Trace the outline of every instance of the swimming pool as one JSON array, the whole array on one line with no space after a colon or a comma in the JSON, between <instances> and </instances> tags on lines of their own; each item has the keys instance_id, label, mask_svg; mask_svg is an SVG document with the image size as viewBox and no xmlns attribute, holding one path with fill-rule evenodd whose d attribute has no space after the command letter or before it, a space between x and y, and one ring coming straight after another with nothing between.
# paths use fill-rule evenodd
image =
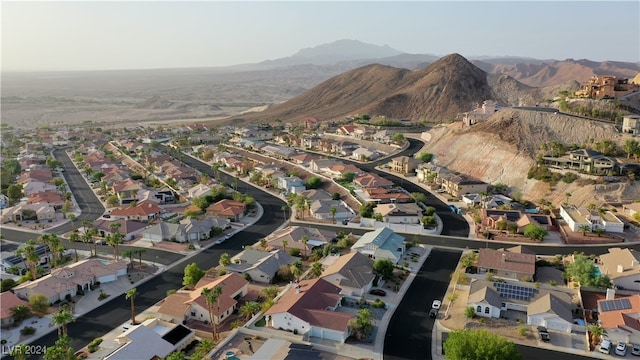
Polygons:
<instances>
[{"instance_id":1,"label":"swimming pool","mask_svg":"<svg viewBox=\"0 0 640 360\"><path fill-rule=\"evenodd\" d=\"M595 275L597 277L601 277L602 275L602 274L599 267L595 266L594 276Z\"/></svg>"}]
</instances>

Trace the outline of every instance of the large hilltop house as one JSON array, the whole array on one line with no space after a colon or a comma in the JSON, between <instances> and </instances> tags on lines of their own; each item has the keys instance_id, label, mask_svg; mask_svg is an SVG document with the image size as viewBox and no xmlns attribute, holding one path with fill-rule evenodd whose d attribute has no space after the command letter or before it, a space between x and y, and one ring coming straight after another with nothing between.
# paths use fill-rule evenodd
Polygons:
<instances>
[{"instance_id":1,"label":"large hilltop house","mask_svg":"<svg viewBox=\"0 0 640 360\"><path fill-rule=\"evenodd\" d=\"M596 175L606 175L620 172L620 167L616 160L605 156L601 153L590 149L580 149L571 151L566 154L558 157L550 156L543 156L542 159L545 165L552 167L580 171Z\"/></svg>"},{"instance_id":2,"label":"large hilltop house","mask_svg":"<svg viewBox=\"0 0 640 360\"><path fill-rule=\"evenodd\" d=\"M635 136L639 136L640 134L640 116L636 115L627 115L623 117L622 132L627 134L631 134Z\"/></svg>"},{"instance_id":3,"label":"large hilltop house","mask_svg":"<svg viewBox=\"0 0 640 360\"><path fill-rule=\"evenodd\" d=\"M466 126L470 126L476 124L480 121L485 120L501 108L495 101L489 100L485 100L481 106L471 111L463 113L462 116L463 124Z\"/></svg>"},{"instance_id":4,"label":"large hilltop house","mask_svg":"<svg viewBox=\"0 0 640 360\"><path fill-rule=\"evenodd\" d=\"M616 76L606 75L604 76L593 76L588 81L581 84L581 89L575 92L575 96L579 97L599 99L615 99L619 97L627 95L634 92L640 91L640 85L629 81L629 79L618 79Z\"/></svg>"}]
</instances>

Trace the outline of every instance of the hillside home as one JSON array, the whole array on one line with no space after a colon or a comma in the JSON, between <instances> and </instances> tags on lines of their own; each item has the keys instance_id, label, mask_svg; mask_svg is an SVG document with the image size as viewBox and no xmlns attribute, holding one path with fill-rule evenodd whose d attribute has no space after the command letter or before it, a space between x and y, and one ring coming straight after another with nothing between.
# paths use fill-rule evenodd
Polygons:
<instances>
[{"instance_id":1,"label":"hillside home","mask_svg":"<svg viewBox=\"0 0 640 360\"><path fill-rule=\"evenodd\" d=\"M483 193L488 191L489 185L483 181L464 175L456 175L453 173L448 173L446 176L442 171L439 177L439 181L442 189L444 189L447 193L456 198L461 198L463 195L473 193Z\"/></svg>"},{"instance_id":2,"label":"hillside home","mask_svg":"<svg viewBox=\"0 0 640 360\"><path fill-rule=\"evenodd\" d=\"M79 291L87 292L91 291L96 282L105 283L116 281L118 277L126 275L128 266L127 262L123 260L116 261L93 258L91 258L58 268L53 269L51 273L33 281L28 281L13 288L13 292L21 298L26 300L33 294L39 293L45 295L51 304L59 300L64 300L67 295L76 296Z\"/></svg>"},{"instance_id":3,"label":"hillside home","mask_svg":"<svg viewBox=\"0 0 640 360\"><path fill-rule=\"evenodd\" d=\"M295 334L305 334L309 336L344 343L350 334L349 322L353 316L346 313L336 311L341 302L340 288L323 279L301 280L297 285L289 289L265 314L267 325L273 328L291 331Z\"/></svg>"},{"instance_id":4,"label":"hillside home","mask_svg":"<svg viewBox=\"0 0 640 360\"><path fill-rule=\"evenodd\" d=\"M374 213L382 215L383 222L399 224L419 224L422 217L422 208L415 203L391 203L389 204L379 204L374 209Z\"/></svg>"},{"instance_id":5,"label":"hillside home","mask_svg":"<svg viewBox=\"0 0 640 360\"><path fill-rule=\"evenodd\" d=\"M601 274L606 275L610 278L617 288L627 290L640 291L640 254L635 250L627 248L609 248L607 253L599 256L599 266Z\"/></svg>"},{"instance_id":6,"label":"hillside home","mask_svg":"<svg viewBox=\"0 0 640 360\"><path fill-rule=\"evenodd\" d=\"M15 322L12 309L18 306L29 306L29 303L21 299L9 290L4 292L0 293L0 327L4 328L13 326Z\"/></svg>"},{"instance_id":7,"label":"hillside home","mask_svg":"<svg viewBox=\"0 0 640 360\"><path fill-rule=\"evenodd\" d=\"M463 113L462 121L465 126L470 126L476 124L480 121L486 120L488 118L500 109L500 107L495 101L489 100L485 100L481 106L469 112Z\"/></svg>"},{"instance_id":8,"label":"hillside home","mask_svg":"<svg viewBox=\"0 0 640 360\"><path fill-rule=\"evenodd\" d=\"M628 216L633 217L635 214L640 213L640 202L636 202L628 204L624 204L622 205L623 211L624 213L630 215Z\"/></svg>"},{"instance_id":9,"label":"hillside home","mask_svg":"<svg viewBox=\"0 0 640 360\"><path fill-rule=\"evenodd\" d=\"M412 157L403 156L399 156L392 159L390 164L392 171L402 174L410 174L415 172L421 162L421 161Z\"/></svg>"},{"instance_id":10,"label":"hillside home","mask_svg":"<svg viewBox=\"0 0 640 360\"><path fill-rule=\"evenodd\" d=\"M581 84L581 89L575 92L575 96L597 99L615 99L635 92L640 91L640 84L636 84L628 79L620 79L615 76L609 75L598 76L594 74L588 81Z\"/></svg>"},{"instance_id":11,"label":"hillside home","mask_svg":"<svg viewBox=\"0 0 640 360\"><path fill-rule=\"evenodd\" d=\"M226 319L236 310L239 300L247 294L248 290L248 281L237 274L232 272L222 276L214 278L206 276L201 279L196 285L193 290L178 290L177 292L166 297L158 309L158 313L163 320L178 323L189 320L196 320L208 323L210 319L206 297L202 293L203 289L213 289L218 286L222 288L222 292L219 296L216 304L213 309L214 317L213 321L217 324L219 324Z\"/></svg>"},{"instance_id":12,"label":"hillside home","mask_svg":"<svg viewBox=\"0 0 640 360\"><path fill-rule=\"evenodd\" d=\"M545 165L561 169L571 169L577 171L599 175L606 175L611 173L615 174L620 172L620 167L615 159L604 156L603 154L593 150L587 149L571 150L565 155L559 157L549 156L543 156L542 159Z\"/></svg>"},{"instance_id":13,"label":"hillside home","mask_svg":"<svg viewBox=\"0 0 640 360\"><path fill-rule=\"evenodd\" d=\"M624 230L624 223L619 219L610 211L601 212L584 208L578 208L572 205L562 205L560 208L560 215L573 232L583 232L582 226L589 229L588 231L594 231L595 229L602 228L605 232L618 233L622 233Z\"/></svg>"},{"instance_id":14,"label":"hillside home","mask_svg":"<svg viewBox=\"0 0 640 360\"><path fill-rule=\"evenodd\" d=\"M278 249L269 252L250 249L246 249L231 258L231 264L226 266L226 271L237 273L241 275L249 275L252 281L269 284L273 281L281 265L288 265L299 259L288 254L282 250Z\"/></svg>"},{"instance_id":15,"label":"hillside home","mask_svg":"<svg viewBox=\"0 0 640 360\"><path fill-rule=\"evenodd\" d=\"M622 132L627 134L631 134L635 136L636 136L640 135L640 116L636 115L625 115L623 117Z\"/></svg>"},{"instance_id":16,"label":"hillside home","mask_svg":"<svg viewBox=\"0 0 640 360\"><path fill-rule=\"evenodd\" d=\"M373 273L373 267L374 261L369 257L358 252L352 252L348 254L340 256L322 272L321 278L341 288L340 294L348 296L355 296L360 297L366 295L371 288L375 277Z\"/></svg>"},{"instance_id":17,"label":"hillside home","mask_svg":"<svg viewBox=\"0 0 640 360\"><path fill-rule=\"evenodd\" d=\"M532 280L535 278L536 266L535 267L536 256L532 251L522 247L519 246L511 248L494 250L488 248L480 249L477 264L479 274L490 272L495 277L519 280L527 279Z\"/></svg>"},{"instance_id":18,"label":"hillside home","mask_svg":"<svg viewBox=\"0 0 640 360\"><path fill-rule=\"evenodd\" d=\"M636 294L624 297L617 297L613 289L607 290L607 297L597 302L600 324L607 332L607 336L613 340L628 343L640 344L640 294Z\"/></svg>"},{"instance_id":19,"label":"hillside home","mask_svg":"<svg viewBox=\"0 0 640 360\"><path fill-rule=\"evenodd\" d=\"M351 250L359 252L369 257L374 260L381 259L387 259L396 264L399 262L406 250L405 241L404 237L395 233L390 229L386 227L383 227L376 230L363 234L351 248Z\"/></svg>"},{"instance_id":20,"label":"hillside home","mask_svg":"<svg viewBox=\"0 0 640 360\"><path fill-rule=\"evenodd\" d=\"M504 223L508 225L514 223L517 225L517 232L523 232L527 225L532 224L543 228L549 231L555 231L556 229L549 215L527 213L515 210L485 209L481 209L480 216L482 220L482 225L495 230L500 229L501 224ZM503 231L509 231L508 228Z\"/></svg>"},{"instance_id":21,"label":"hillside home","mask_svg":"<svg viewBox=\"0 0 640 360\"><path fill-rule=\"evenodd\" d=\"M491 209L503 207L509 207L513 200L510 198L503 195L497 194L484 195L476 193L471 194L466 194L462 196L462 201L470 208L474 207L479 206L486 209Z\"/></svg>"},{"instance_id":22,"label":"hillside home","mask_svg":"<svg viewBox=\"0 0 640 360\"><path fill-rule=\"evenodd\" d=\"M103 359L108 360L159 359L166 358L171 352L179 352L184 349L195 340L195 332L181 324L170 323L156 318L151 318L138 325L132 327L116 337L113 341L116 343L115 350Z\"/></svg>"}]
</instances>

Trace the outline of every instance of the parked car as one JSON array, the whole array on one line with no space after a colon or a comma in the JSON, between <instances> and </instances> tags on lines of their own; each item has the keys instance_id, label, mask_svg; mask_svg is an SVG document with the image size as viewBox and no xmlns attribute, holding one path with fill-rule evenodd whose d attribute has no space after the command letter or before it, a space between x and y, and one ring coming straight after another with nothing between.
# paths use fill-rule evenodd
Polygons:
<instances>
[{"instance_id":1,"label":"parked car","mask_svg":"<svg viewBox=\"0 0 640 360\"><path fill-rule=\"evenodd\" d=\"M443 193L447 191L444 189L439 189L435 192L439 193Z\"/></svg>"},{"instance_id":2,"label":"parked car","mask_svg":"<svg viewBox=\"0 0 640 360\"><path fill-rule=\"evenodd\" d=\"M429 316L432 318L436 318L438 313L439 309L432 308L431 310L430 308Z\"/></svg>"},{"instance_id":3,"label":"parked car","mask_svg":"<svg viewBox=\"0 0 640 360\"><path fill-rule=\"evenodd\" d=\"M222 244L226 239L225 237L222 237L218 239L213 243L216 245Z\"/></svg>"},{"instance_id":4,"label":"parked car","mask_svg":"<svg viewBox=\"0 0 640 360\"><path fill-rule=\"evenodd\" d=\"M373 289L369 291L369 295L370 294L378 296L386 296L386 292L384 290L380 289Z\"/></svg>"},{"instance_id":5,"label":"parked car","mask_svg":"<svg viewBox=\"0 0 640 360\"><path fill-rule=\"evenodd\" d=\"M615 349L615 354L619 356L626 356L627 346L627 344L623 342L618 342L618 343Z\"/></svg>"},{"instance_id":6,"label":"parked car","mask_svg":"<svg viewBox=\"0 0 640 360\"><path fill-rule=\"evenodd\" d=\"M538 331L539 337L541 341L548 342L550 341L550 337L548 332L546 328L541 326L540 325L537 329Z\"/></svg>"},{"instance_id":7,"label":"parked car","mask_svg":"<svg viewBox=\"0 0 640 360\"><path fill-rule=\"evenodd\" d=\"M609 354L611 349L611 341L608 339L603 339L599 346L598 351L605 354Z\"/></svg>"},{"instance_id":8,"label":"parked car","mask_svg":"<svg viewBox=\"0 0 640 360\"><path fill-rule=\"evenodd\" d=\"M442 304L440 300L434 300L432 303L432 309L440 309L441 305Z\"/></svg>"},{"instance_id":9,"label":"parked car","mask_svg":"<svg viewBox=\"0 0 640 360\"><path fill-rule=\"evenodd\" d=\"M635 356L640 356L640 344L635 344L637 345L633 345L631 350L631 354Z\"/></svg>"}]
</instances>

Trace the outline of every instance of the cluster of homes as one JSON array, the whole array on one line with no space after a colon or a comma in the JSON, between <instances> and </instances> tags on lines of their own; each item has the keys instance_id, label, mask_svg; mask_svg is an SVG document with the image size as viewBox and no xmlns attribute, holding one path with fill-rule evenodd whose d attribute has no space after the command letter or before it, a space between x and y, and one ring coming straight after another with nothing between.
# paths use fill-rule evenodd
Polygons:
<instances>
[{"instance_id":1,"label":"cluster of homes","mask_svg":"<svg viewBox=\"0 0 640 360\"><path fill-rule=\"evenodd\" d=\"M477 316L496 318L516 318L525 321L527 325L540 326L568 333L585 331L585 324L598 321L607 332L608 337L616 341L640 343L640 254L628 248L611 248L608 253L599 256L597 266L602 276L607 275L612 281L618 290L611 289L600 291L593 289L570 289L564 286L554 286L532 282L546 275L542 275L542 269L536 266L536 255L522 246L504 249L480 249L477 261L478 274L490 273L491 277L479 276L472 279L469 288L468 306L473 307ZM609 306L614 302L620 302L621 298L625 306Z\"/></svg>"}]
</instances>

